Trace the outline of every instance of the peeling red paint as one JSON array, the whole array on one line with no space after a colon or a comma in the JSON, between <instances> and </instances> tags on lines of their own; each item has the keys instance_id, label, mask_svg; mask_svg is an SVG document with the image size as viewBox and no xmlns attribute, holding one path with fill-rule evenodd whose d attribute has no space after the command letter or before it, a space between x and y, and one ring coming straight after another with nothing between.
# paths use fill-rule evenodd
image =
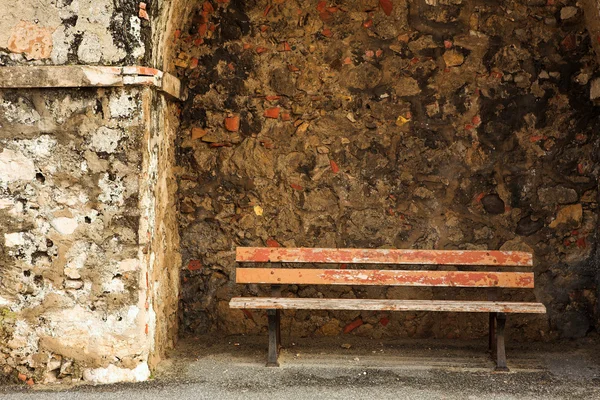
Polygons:
<instances>
[{"instance_id":1,"label":"peeling red paint","mask_svg":"<svg viewBox=\"0 0 600 400\"><path fill-rule=\"evenodd\" d=\"M467 287L495 287L534 288L534 274L525 272L438 271L367 270L329 269L312 269L258 268L237 268L236 283L245 283L272 284L278 283L287 284L316 284L339 285L375 285L398 286Z\"/></svg>"},{"instance_id":2,"label":"peeling red paint","mask_svg":"<svg viewBox=\"0 0 600 400\"><path fill-rule=\"evenodd\" d=\"M237 247L236 252L236 262L280 262L303 263L333 263L398 264L449 265L484 265L507 266L533 266L532 253L514 251L444 250L374 249L339 249L317 248L287 248L275 249L244 247Z\"/></svg>"}]
</instances>

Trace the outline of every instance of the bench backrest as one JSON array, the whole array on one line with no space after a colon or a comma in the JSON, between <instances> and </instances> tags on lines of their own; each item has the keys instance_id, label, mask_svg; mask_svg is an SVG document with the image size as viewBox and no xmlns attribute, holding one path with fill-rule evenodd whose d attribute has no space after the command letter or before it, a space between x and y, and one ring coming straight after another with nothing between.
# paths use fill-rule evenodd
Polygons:
<instances>
[{"instance_id":1,"label":"bench backrest","mask_svg":"<svg viewBox=\"0 0 600 400\"><path fill-rule=\"evenodd\" d=\"M499 272L495 271L385 270L350 269L278 268L272 266L268 268L236 268L236 283L249 284L249 283L279 285L283 284L370 285L403 286L443 286L466 287L534 288L534 274L530 272ZM533 267L532 253L511 251L437 250L362 249L278 248L238 247L236 251L236 261L253 263L288 263L335 264L380 264L458 266L504 267Z\"/></svg>"}]
</instances>

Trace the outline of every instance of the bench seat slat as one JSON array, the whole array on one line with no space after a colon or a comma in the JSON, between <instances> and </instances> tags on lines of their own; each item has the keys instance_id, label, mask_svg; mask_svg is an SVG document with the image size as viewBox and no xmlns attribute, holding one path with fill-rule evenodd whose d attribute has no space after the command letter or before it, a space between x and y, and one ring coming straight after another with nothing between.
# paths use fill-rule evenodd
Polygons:
<instances>
[{"instance_id":1,"label":"bench seat slat","mask_svg":"<svg viewBox=\"0 0 600 400\"><path fill-rule=\"evenodd\" d=\"M315 248L276 248L236 247L236 262L274 262L297 263L337 263L360 264L385 264L460 265L516 266L533 266L532 253L512 251L447 250L417 250L395 249L337 249Z\"/></svg>"},{"instance_id":2,"label":"bench seat slat","mask_svg":"<svg viewBox=\"0 0 600 400\"><path fill-rule=\"evenodd\" d=\"M534 274L530 272L513 272L427 271L373 270L323 269L302 269L296 268L292 269L276 268L236 268L236 284L308 284L347 285L378 285L401 286L428 286L451 287L477 287L534 288Z\"/></svg>"},{"instance_id":3,"label":"bench seat slat","mask_svg":"<svg viewBox=\"0 0 600 400\"><path fill-rule=\"evenodd\" d=\"M378 299L328 299L306 298L250 297L235 297L230 300L230 307L240 309L299 309L322 310L369 310L378 311L382 310L391 311L434 311L457 312L482 312L519 313L546 313L546 308L542 303L520 302L467 301L427 300L400 300Z\"/></svg>"}]
</instances>

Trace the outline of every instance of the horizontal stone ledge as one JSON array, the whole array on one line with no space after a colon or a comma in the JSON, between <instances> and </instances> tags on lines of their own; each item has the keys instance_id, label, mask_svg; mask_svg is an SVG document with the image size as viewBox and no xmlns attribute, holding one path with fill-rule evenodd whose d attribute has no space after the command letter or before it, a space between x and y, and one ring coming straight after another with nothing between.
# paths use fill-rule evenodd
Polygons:
<instances>
[{"instance_id":1,"label":"horizontal stone ledge","mask_svg":"<svg viewBox=\"0 0 600 400\"><path fill-rule=\"evenodd\" d=\"M181 84L178 78L172 75L153 68L138 66L93 66L72 65L68 66L22 66L0 67L0 89L65 88L98 87L147 86L151 86L176 98L181 100Z\"/></svg>"}]
</instances>

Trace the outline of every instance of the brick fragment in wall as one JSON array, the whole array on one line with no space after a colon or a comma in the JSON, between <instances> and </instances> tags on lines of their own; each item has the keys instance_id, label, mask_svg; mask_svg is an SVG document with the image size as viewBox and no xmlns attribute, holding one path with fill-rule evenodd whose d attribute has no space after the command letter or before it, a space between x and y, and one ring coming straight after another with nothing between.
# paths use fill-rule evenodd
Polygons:
<instances>
[{"instance_id":1,"label":"brick fragment in wall","mask_svg":"<svg viewBox=\"0 0 600 400\"><path fill-rule=\"evenodd\" d=\"M180 229L184 260L197 260L203 271L184 268L182 279L183 330L195 332L257 333L262 328L225 307L225 300L239 294L268 295L262 288L234 284L235 246L267 246L275 242L282 246L468 249L520 249L536 253L536 271L553 271L565 279L560 283L540 279L535 293L552 311L547 317L519 317L521 338L577 337L594 321L595 281L586 277L585 266L592 262L589 246L598 218L595 205L580 200L590 190L596 196L596 152L599 145L593 122L600 112L589 99L595 95L594 72L598 67L592 48L578 33L584 30L579 8L544 2L508 2L505 10L490 6L476 7L471 0L419 2L412 9L404 2L373 2L370 14L356 1L330 10L305 1L264 9L232 3L220 5L207 15L207 24L222 27L209 34L193 27L203 10L198 8L174 40L182 59L198 60L197 64L181 63L177 71L189 84L188 100L182 109L179 201L181 205ZM379 316L362 316L366 323L351 334L374 336L479 337L486 333L476 327L476 316L460 315L458 323L443 315L416 315L393 313L384 327ZM359 317L351 313L324 312L316 316L299 311L289 315L291 335L330 334ZM282 295L316 297L386 297L386 289L290 287ZM455 296L471 298L459 290L422 292L403 287L388 293L396 298ZM548 61L549 56L531 43L548 43L553 57L574 71L567 74ZM574 323L557 329L553 318L572 306ZM560 290L589 293L576 303L560 296ZM229 115L239 115L239 129L234 133L223 124ZM190 129L198 127L207 132L210 140L191 140ZM273 109L291 115L290 121L274 117ZM520 294L510 300L534 300L534 295ZM573 275L560 269L566 264Z\"/></svg>"}]
</instances>

